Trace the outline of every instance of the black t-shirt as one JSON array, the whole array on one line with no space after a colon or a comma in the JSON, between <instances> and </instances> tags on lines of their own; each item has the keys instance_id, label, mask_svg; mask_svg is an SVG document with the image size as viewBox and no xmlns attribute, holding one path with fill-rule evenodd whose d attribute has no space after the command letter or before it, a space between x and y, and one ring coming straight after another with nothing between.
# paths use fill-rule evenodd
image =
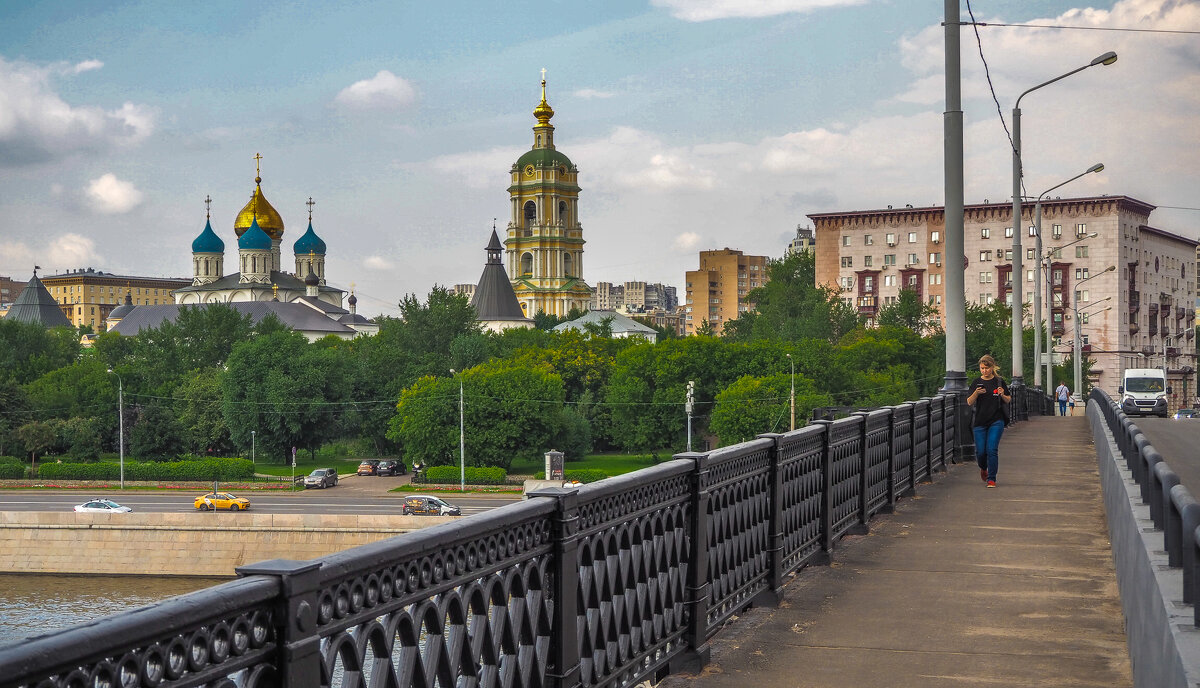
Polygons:
<instances>
[{"instance_id":1,"label":"black t-shirt","mask_svg":"<svg viewBox=\"0 0 1200 688\"><path fill-rule=\"evenodd\" d=\"M972 381L968 387L968 394L974 393L976 388L982 388L985 392L975 398L975 416L973 425L977 427L986 427L998 420L1006 420L1003 400L1000 395L1010 395L1009 388L1002 378L994 376L989 381L979 377Z\"/></svg>"}]
</instances>

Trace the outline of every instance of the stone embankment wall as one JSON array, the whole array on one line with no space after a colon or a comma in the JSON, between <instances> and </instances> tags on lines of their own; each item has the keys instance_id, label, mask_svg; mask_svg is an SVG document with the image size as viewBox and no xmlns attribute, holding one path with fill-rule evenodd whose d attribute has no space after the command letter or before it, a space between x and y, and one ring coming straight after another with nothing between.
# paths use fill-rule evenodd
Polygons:
<instances>
[{"instance_id":1,"label":"stone embankment wall","mask_svg":"<svg viewBox=\"0 0 1200 688\"><path fill-rule=\"evenodd\" d=\"M49 512L0 512L0 573L30 573L179 576L233 576L238 566L276 558L303 560L310 559L455 519L450 517L375 515L311 515L214 512L97 514Z\"/></svg>"}]
</instances>

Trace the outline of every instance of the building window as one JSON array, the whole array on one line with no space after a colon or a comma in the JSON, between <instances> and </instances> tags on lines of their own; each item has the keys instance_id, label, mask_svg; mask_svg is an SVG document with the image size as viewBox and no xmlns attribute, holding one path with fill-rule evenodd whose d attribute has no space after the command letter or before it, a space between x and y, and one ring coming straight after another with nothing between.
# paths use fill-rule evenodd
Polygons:
<instances>
[{"instance_id":1,"label":"building window","mask_svg":"<svg viewBox=\"0 0 1200 688\"><path fill-rule=\"evenodd\" d=\"M1076 258L1085 258L1089 257L1088 245L1079 245L1075 247L1075 252Z\"/></svg>"},{"instance_id":2,"label":"building window","mask_svg":"<svg viewBox=\"0 0 1200 688\"><path fill-rule=\"evenodd\" d=\"M1004 230L1004 234L1005 238L1012 238L1013 236L1013 227L1005 227Z\"/></svg>"},{"instance_id":3,"label":"building window","mask_svg":"<svg viewBox=\"0 0 1200 688\"><path fill-rule=\"evenodd\" d=\"M941 239L940 236L940 231L932 231L930 235L931 241L935 243L939 243Z\"/></svg>"},{"instance_id":4,"label":"building window","mask_svg":"<svg viewBox=\"0 0 1200 688\"><path fill-rule=\"evenodd\" d=\"M992 272L979 272L979 282L982 284L990 284L992 281Z\"/></svg>"},{"instance_id":5,"label":"building window","mask_svg":"<svg viewBox=\"0 0 1200 688\"><path fill-rule=\"evenodd\" d=\"M1053 259L1061 260L1063 256L1062 253L1062 248L1058 247L1053 249L1051 253Z\"/></svg>"},{"instance_id":6,"label":"building window","mask_svg":"<svg viewBox=\"0 0 1200 688\"><path fill-rule=\"evenodd\" d=\"M1037 229L1035 225L1031 225L1028 229L1028 236L1033 237L1037 236Z\"/></svg>"},{"instance_id":7,"label":"building window","mask_svg":"<svg viewBox=\"0 0 1200 688\"><path fill-rule=\"evenodd\" d=\"M847 247L851 245L851 237L848 235L842 235L842 246Z\"/></svg>"},{"instance_id":8,"label":"building window","mask_svg":"<svg viewBox=\"0 0 1200 688\"><path fill-rule=\"evenodd\" d=\"M863 257L863 263L864 267L873 267L873 256L868 255Z\"/></svg>"},{"instance_id":9,"label":"building window","mask_svg":"<svg viewBox=\"0 0 1200 688\"><path fill-rule=\"evenodd\" d=\"M886 233L886 243L890 246L894 246L896 243L896 237L895 233Z\"/></svg>"},{"instance_id":10,"label":"building window","mask_svg":"<svg viewBox=\"0 0 1200 688\"><path fill-rule=\"evenodd\" d=\"M1027 277L1026 281L1029 282L1033 282L1034 280L1034 271L1029 269L1026 273Z\"/></svg>"},{"instance_id":11,"label":"building window","mask_svg":"<svg viewBox=\"0 0 1200 688\"><path fill-rule=\"evenodd\" d=\"M896 275L885 275L883 284L890 287L892 286L896 286Z\"/></svg>"},{"instance_id":12,"label":"building window","mask_svg":"<svg viewBox=\"0 0 1200 688\"><path fill-rule=\"evenodd\" d=\"M874 276L866 275L863 280L864 290L869 292L874 290Z\"/></svg>"},{"instance_id":13,"label":"building window","mask_svg":"<svg viewBox=\"0 0 1200 688\"><path fill-rule=\"evenodd\" d=\"M990 238L990 228L980 228L980 235L981 239L986 239Z\"/></svg>"},{"instance_id":14,"label":"building window","mask_svg":"<svg viewBox=\"0 0 1200 688\"><path fill-rule=\"evenodd\" d=\"M896 254L885 254L883 257L883 265L896 265Z\"/></svg>"},{"instance_id":15,"label":"building window","mask_svg":"<svg viewBox=\"0 0 1200 688\"><path fill-rule=\"evenodd\" d=\"M1013 255L1012 249L1006 249L1004 252L1005 260L1010 261L1012 261Z\"/></svg>"},{"instance_id":16,"label":"building window","mask_svg":"<svg viewBox=\"0 0 1200 688\"><path fill-rule=\"evenodd\" d=\"M1079 291L1079 298L1080 302L1089 302L1089 290L1085 289Z\"/></svg>"},{"instance_id":17,"label":"building window","mask_svg":"<svg viewBox=\"0 0 1200 688\"><path fill-rule=\"evenodd\" d=\"M917 243L917 232L908 232L908 243Z\"/></svg>"},{"instance_id":18,"label":"building window","mask_svg":"<svg viewBox=\"0 0 1200 688\"><path fill-rule=\"evenodd\" d=\"M1033 260L1035 256L1034 257L1034 253L1035 249L1030 248L1026 250L1026 259L1029 260Z\"/></svg>"},{"instance_id":19,"label":"building window","mask_svg":"<svg viewBox=\"0 0 1200 688\"><path fill-rule=\"evenodd\" d=\"M918 255L914 253L910 253L908 256L908 265L915 265L919 263Z\"/></svg>"},{"instance_id":20,"label":"building window","mask_svg":"<svg viewBox=\"0 0 1200 688\"><path fill-rule=\"evenodd\" d=\"M1075 225L1075 237L1080 238L1086 236L1087 232L1087 228L1086 223L1080 223Z\"/></svg>"},{"instance_id":21,"label":"building window","mask_svg":"<svg viewBox=\"0 0 1200 688\"><path fill-rule=\"evenodd\" d=\"M841 259L841 268L849 268L853 267L853 256L842 256Z\"/></svg>"},{"instance_id":22,"label":"building window","mask_svg":"<svg viewBox=\"0 0 1200 688\"><path fill-rule=\"evenodd\" d=\"M992 259L992 254L991 250L981 250L979 256L979 260L982 262L990 262Z\"/></svg>"},{"instance_id":23,"label":"building window","mask_svg":"<svg viewBox=\"0 0 1200 688\"><path fill-rule=\"evenodd\" d=\"M873 239L872 235L868 234L867 234L865 235L864 236L864 245L873 245Z\"/></svg>"},{"instance_id":24,"label":"building window","mask_svg":"<svg viewBox=\"0 0 1200 688\"><path fill-rule=\"evenodd\" d=\"M929 263L934 264L941 262L941 254L937 252L929 253Z\"/></svg>"},{"instance_id":25,"label":"building window","mask_svg":"<svg viewBox=\"0 0 1200 688\"><path fill-rule=\"evenodd\" d=\"M1062 226L1059 224L1052 224L1052 238L1057 239L1062 238Z\"/></svg>"},{"instance_id":26,"label":"building window","mask_svg":"<svg viewBox=\"0 0 1200 688\"><path fill-rule=\"evenodd\" d=\"M1089 274L1089 268L1076 268L1075 273L1075 278L1077 282L1083 279L1088 278Z\"/></svg>"}]
</instances>

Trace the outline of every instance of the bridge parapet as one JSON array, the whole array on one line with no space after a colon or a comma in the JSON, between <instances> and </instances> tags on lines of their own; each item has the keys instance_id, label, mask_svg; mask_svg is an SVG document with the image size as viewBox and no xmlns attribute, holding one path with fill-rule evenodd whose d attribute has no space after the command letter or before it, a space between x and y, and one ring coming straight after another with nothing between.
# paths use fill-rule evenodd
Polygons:
<instances>
[{"instance_id":1,"label":"bridge parapet","mask_svg":"<svg viewBox=\"0 0 1200 688\"><path fill-rule=\"evenodd\" d=\"M738 612L750 606L776 603L787 575L824 560L846 533L865 532L871 520L954 460L962 440L956 430L963 408L955 395L939 395L706 452L681 454L661 465L577 488L536 491L530 500L305 562L273 561L238 569L242 579L0 650L0 686L120 685L124 688L188 688L199 685L246 688L273 685L308 688L369 685L421 686L467 684L501 686L629 685L706 662L708 641ZM109 633L137 625L137 633Z\"/></svg>"}]
</instances>

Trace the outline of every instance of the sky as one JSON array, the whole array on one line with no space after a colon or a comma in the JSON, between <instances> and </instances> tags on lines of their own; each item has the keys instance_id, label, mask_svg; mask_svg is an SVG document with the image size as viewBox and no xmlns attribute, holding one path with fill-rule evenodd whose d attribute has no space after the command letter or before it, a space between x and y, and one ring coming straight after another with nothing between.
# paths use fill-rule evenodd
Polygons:
<instances>
[{"instance_id":1,"label":"sky","mask_svg":"<svg viewBox=\"0 0 1200 688\"><path fill-rule=\"evenodd\" d=\"M749 254L779 256L810 213L943 204L943 3L935 0L564 0L423 3L389 0L171 3L82 1L0 3L0 275L26 280L35 263L47 274L88 267L120 274L190 277L190 242L205 228L205 196L212 196L212 227L226 243L226 267L236 264L233 220L254 189L255 155L260 153L264 195L284 218L283 264L292 267L291 245L305 230L310 196L314 230L328 245L326 272L330 285L357 291L360 313L396 315L401 297L479 279L494 218L502 233L509 219L509 168L531 146L543 67L558 148L578 166L586 282L656 281L681 288L701 249L735 248ZM1200 0L1116 0L1086 5L1064 0L972 0L976 20L1021 27L978 27L987 76L973 27L961 28L966 203L1008 201L1012 192L1011 150L1005 129L1019 93L1114 49L1117 63L1090 68L1027 96L1021 103L1025 193L1034 196L1102 161L1106 169L1065 186L1054 195L1129 195L1157 206L1150 224L1192 238L1200 237L1200 211L1200 198L1200 35L1160 31L1200 31ZM1033 28L1030 24L1161 30L1157 32Z\"/></svg>"}]
</instances>

